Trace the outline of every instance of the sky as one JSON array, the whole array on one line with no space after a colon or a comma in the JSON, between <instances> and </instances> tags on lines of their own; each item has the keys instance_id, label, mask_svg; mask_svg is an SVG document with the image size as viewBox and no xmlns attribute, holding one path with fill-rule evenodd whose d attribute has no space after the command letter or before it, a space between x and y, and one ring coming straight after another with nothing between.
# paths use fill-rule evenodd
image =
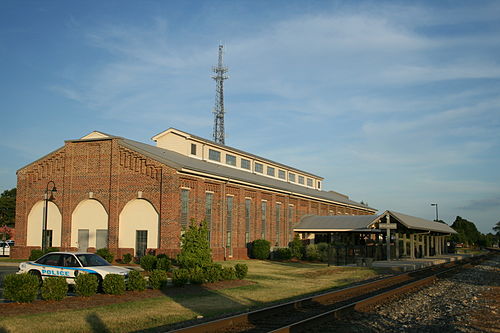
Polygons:
<instances>
[{"instance_id":1,"label":"sky","mask_svg":"<svg viewBox=\"0 0 500 333\"><path fill-rule=\"evenodd\" d=\"M196 1L27 1L1 0L0 5L0 191L16 187L16 170L64 145L64 140L79 138L94 130L153 144L151 137L171 127L207 138L212 138L215 88L211 70L216 63L219 42L225 46L224 62L229 68L229 78L225 83L225 128L227 145L325 177L323 189L345 193L356 201L363 201L382 212L388 209L432 220L436 217L433 203L438 203L439 217L451 225L457 215L474 222L481 232L487 233L500 218L500 2L496 1Z\"/></svg>"}]
</instances>

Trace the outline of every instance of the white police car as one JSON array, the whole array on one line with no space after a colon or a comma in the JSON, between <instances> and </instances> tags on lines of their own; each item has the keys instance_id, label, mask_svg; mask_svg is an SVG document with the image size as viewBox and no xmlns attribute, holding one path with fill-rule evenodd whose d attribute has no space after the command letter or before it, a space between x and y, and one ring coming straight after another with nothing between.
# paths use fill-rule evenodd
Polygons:
<instances>
[{"instance_id":1,"label":"white police car","mask_svg":"<svg viewBox=\"0 0 500 333\"><path fill-rule=\"evenodd\" d=\"M98 255L93 253L79 252L51 252L34 261L23 262L19 266L18 274L25 273L29 273L37 276L40 280L46 277L57 276L65 277L68 284L75 284L74 278L80 274L95 274L101 284L107 274L117 274L122 275L127 280L130 269L114 266Z\"/></svg>"}]
</instances>

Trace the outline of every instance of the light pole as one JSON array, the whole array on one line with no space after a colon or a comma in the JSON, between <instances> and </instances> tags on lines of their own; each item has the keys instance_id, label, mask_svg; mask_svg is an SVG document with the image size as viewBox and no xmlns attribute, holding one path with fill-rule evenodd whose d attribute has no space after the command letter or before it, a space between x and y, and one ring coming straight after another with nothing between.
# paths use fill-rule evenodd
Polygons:
<instances>
[{"instance_id":1,"label":"light pole","mask_svg":"<svg viewBox=\"0 0 500 333\"><path fill-rule=\"evenodd\" d=\"M55 184L52 180L47 183L46 189L44 195L44 209L43 213L42 230L42 250L44 253L47 247L47 228L48 206L48 202L54 200L54 198L53 193L58 191L57 190ZM52 184L52 188L50 190L49 187L50 184ZM50 195L49 197L49 193L50 191Z\"/></svg>"},{"instance_id":2,"label":"light pole","mask_svg":"<svg viewBox=\"0 0 500 333\"><path fill-rule=\"evenodd\" d=\"M431 206L435 206L436 213L436 217L435 222L438 222L439 221L438 216L438 204L436 203L431 203Z\"/></svg>"}]
</instances>

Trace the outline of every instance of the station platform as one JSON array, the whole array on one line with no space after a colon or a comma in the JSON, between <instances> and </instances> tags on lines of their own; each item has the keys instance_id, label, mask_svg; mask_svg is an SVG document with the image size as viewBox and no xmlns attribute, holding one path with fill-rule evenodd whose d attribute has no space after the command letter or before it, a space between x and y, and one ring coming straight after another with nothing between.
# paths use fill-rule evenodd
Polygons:
<instances>
[{"instance_id":1,"label":"station platform","mask_svg":"<svg viewBox=\"0 0 500 333\"><path fill-rule=\"evenodd\" d=\"M404 258L396 259L388 261L375 261L372 263L372 267L381 268L385 268L396 271L404 272L419 269L426 267L462 260L474 256L471 254L445 254L436 256L412 259L408 258Z\"/></svg>"}]
</instances>

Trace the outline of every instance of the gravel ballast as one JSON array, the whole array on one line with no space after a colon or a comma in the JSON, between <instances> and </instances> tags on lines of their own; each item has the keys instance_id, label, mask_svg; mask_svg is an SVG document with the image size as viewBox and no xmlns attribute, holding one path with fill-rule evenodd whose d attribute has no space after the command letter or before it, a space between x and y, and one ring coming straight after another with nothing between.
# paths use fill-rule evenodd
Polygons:
<instances>
[{"instance_id":1,"label":"gravel ballast","mask_svg":"<svg viewBox=\"0 0 500 333\"><path fill-rule=\"evenodd\" d=\"M348 319L323 325L315 331L320 332L441 332L500 332L500 255L496 255L477 265L446 278L440 279L432 285L411 293L395 298L384 304L376 306L367 313L356 313Z\"/></svg>"}]
</instances>

